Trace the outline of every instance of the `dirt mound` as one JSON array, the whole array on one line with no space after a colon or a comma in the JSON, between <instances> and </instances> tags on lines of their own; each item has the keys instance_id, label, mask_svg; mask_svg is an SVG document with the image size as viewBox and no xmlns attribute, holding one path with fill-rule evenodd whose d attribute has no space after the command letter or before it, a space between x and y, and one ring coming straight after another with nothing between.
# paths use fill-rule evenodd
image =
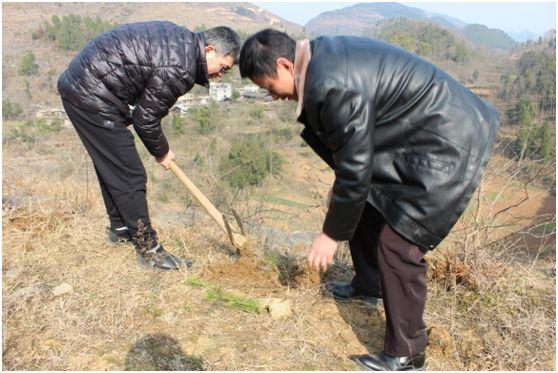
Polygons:
<instances>
[{"instance_id":1,"label":"dirt mound","mask_svg":"<svg viewBox=\"0 0 558 373\"><path fill-rule=\"evenodd\" d=\"M249 248L240 255L234 258L232 262L208 266L201 274L203 279L213 282L217 282L246 293L259 296L265 296L275 294L284 293L286 288L312 288L320 285L321 282L319 273L315 271L310 271L306 265L295 258L291 256L283 255L273 256L272 259L265 259L255 255L253 249Z\"/></svg>"}]
</instances>

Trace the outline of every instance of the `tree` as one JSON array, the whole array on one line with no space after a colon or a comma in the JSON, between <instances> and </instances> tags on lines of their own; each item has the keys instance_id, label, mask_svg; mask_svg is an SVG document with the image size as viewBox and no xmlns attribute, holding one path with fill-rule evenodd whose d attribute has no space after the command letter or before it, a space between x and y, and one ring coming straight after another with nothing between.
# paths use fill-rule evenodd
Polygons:
<instances>
[{"instance_id":1,"label":"tree","mask_svg":"<svg viewBox=\"0 0 558 373\"><path fill-rule=\"evenodd\" d=\"M252 185L259 185L269 173L277 174L280 172L282 161L279 155L268 147L264 138L257 135L246 135L246 136L234 139L231 144L231 148L228 154L223 156L221 160L220 170L222 175L232 187L239 188L243 188Z\"/></svg>"},{"instance_id":2,"label":"tree","mask_svg":"<svg viewBox=\"0 0 558 373\"><path fill-rule=\"evenodd\" d=\"M20 64L19 70L19 74L25 76L29 76L36 75L38 72L38 68L39 68L38 64L35 63L36 59L33 53L31 52L27 52L23 57Z\"/></svg>"},{"instance_id":3,"label":"tree","mask_svg":"<svg viewBox=\"0 0 558 373\"><path fill-rule=\"evenodd\" d=\"M476 69L473 73L472 80L473 78L473 82L476 82L478 80L479 76L479 73Z\"/></svg>"},{"instance_id":4,"label":"tree","mask_svg":"<svg viewBox=\"0 0 558 373\"><path fill-rule=\"evenodd\" d=\"M517 119L520 126L519 134L515 144L515 150L517 154L522 154L529 157L532 153L533 143L535 138L533 129L535 113L535 106L531 101L523 100L518 105Z\"/></svg>"},{"instance_id":5,"label":"tree","mask_svg":"<svg viewBox=\"0 0 558 373\"><path fill-rule=\"evenodd\" d=\"M540 147L539 151L540 155L543 159L547 159L551 156L552 146L554 142L554 136L552 135L552 131L549 122L545 121L542 125L540 129Z\"/></svg>"},{"instance_id":6,"label":"tree","mask_svg":"<svg viewBox=\"0 0 558 373\"><path fill-rule=\"evenodd\" d=\"M215 129L216 125L211 115L210 109L206 106L197 106L190 109L194 120L198 125L196 130L199 134L204 135L211 133Z\"/></svg>"},{"instance_id":7,"label":"tree","mask_svg":"<svg viewBox=\"0 0 558 373\"><path fill-rule=\"evenodd\" d=\"M420 55L427 58L432 58L438 60L449 60L458 63L466 62L470 59L472 52L463 41L459 40L448 31L438 26L418 21L401 18L387 21L379 32L378 37L409 51Z\"/></svg>"},{"instance_id":8,"label":"tree","mask_svg":"<svg viewBox=\"0 0 558 373\"><path fill-rule=\"evenodd\" d=\"M83 18L79 15L71 14L61 18L56 15L52 16L51 23L45 22L40 30L36 34L44 37L48 40L55 41L58 46L62 49L76 51L82 48L88 42L100 34L105 32L117 26L118 25L103 21L98 15L95 19L88 17Z\"/></svg>"},{"instance_id":9,"label":"tree","mask_svg":"<svg viewBox=\"0 0 558 373\"><path fill-rule=\"evenodd\" d=\"M16 119L21 116L22 112L22 110L19 104L10 102L10 100L6 98L2 100L2 115L3 119Z\"/></svg>"},{"instance_id":10,"label":"tree","mask_svg":"<svg viewBox=\"0 0 558 373\"><path fill-rule=\"evenodd\" d=\"M173 129L176 134L183 134L184 132L183 124L183 120L181 116L180 115L175 113L172 118L172 125Z\"/></svg>"}]
</instances>

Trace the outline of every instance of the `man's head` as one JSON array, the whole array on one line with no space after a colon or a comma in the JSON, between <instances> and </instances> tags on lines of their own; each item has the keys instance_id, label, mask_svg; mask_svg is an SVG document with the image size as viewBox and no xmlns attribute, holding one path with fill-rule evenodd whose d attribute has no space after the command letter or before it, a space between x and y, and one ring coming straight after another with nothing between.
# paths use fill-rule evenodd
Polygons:
<instances>
[{"instance_id":1,"label":"man's head","mask_svg":"<svg viewBox=\"0 0 558 373\"><path fill-rule=\"evenodd\" d=\"M229 28L224 26L220 26L206 30L203 33L205 40L205 53L208 73L209 77L221 77L237 62L237 58L240 48L240 39L236 32Z\"/></svg>"},{"instance_id":2,"label":"man's head","mask_svg":"<svg viewBox=\"0 0 558 373\"><path fill-rule=\"evenodd\" d=\"M239 61L240 73L243 78L249 78L260 87L268 90L274 99L285 99L297 100L297 95L295 85L294 63L296 42L285 33L272 29L265 29L251 36L244 44L241 50Z\"/></svg>"}]
</instances>

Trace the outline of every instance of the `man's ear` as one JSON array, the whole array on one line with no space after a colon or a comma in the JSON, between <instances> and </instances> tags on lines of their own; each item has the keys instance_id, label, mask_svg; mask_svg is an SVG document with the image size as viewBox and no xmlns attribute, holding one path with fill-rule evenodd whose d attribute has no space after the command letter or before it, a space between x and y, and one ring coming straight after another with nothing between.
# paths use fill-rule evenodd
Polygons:
<instances>
[{"instance_id":1,"label":"man's ear","mask_svg":"<svg viewBox=\"0 0 558 373\"><path fill-rule=\"evenodd\" d=\"M216 53L215 51L215 47L211 45L206 45L205 48L205 52L206 56L209 54Z\"/></svg>"},{"instance_id":2,"label":"man's ear","mask_svg":"<svg viewBox=\"0 0 558 373\"><path fill-rule=\"evenodd\" d=\"M294 75L294 66L293 62L292 62L286 58L282 57L279 57L276 61L277 68L282 67L286 69Z\"/></svg>"}]
</instances>

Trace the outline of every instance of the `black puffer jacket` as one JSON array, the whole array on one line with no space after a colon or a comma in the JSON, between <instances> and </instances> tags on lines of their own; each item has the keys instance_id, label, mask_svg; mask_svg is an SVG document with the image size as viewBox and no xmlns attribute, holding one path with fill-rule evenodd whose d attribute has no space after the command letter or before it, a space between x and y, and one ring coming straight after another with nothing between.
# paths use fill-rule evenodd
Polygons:
<instances>
[{"instance_id":1,"label":"black puffer jacket","mask_svg":"<svg viewBox=\"0 0 558 373\"><path fill-rule=\"evenodd\" d=\"M498 115L494 108L483 101L448 75L426 61L403 50L379 41L353 37L322 37L311 42L312 56L308 67L303 98L303 110L298 120L306 125L301 137L336 171L332 199L323 227L325 233L338 240L351 240L367 200L380 211L390 226L411 242L428 249L435 248L448 233L464 210L478 184L489 157L498 126Z\"/></svg>"},{"instance_id":2,"label":"black puffer jacket","mask_svg":"<svg viewBox=\"0 0 558 373\"><path fill-rule=\"evenodd\" d=\"M178 97L189 91L195 83L208 85L203 36L169 22L154 21L141 23L127 24L99 36L89 43L84 48L71 62L69 67L59 78L58 89L63 99L85 111L98 116L99 125L109 128L112 126L133 124L138 135L151 154L158 157L167 154L169 146L161 128L161 120L175 103ZM134 107L131 112L129 105Z\"/></svg>"}]
</instances>

